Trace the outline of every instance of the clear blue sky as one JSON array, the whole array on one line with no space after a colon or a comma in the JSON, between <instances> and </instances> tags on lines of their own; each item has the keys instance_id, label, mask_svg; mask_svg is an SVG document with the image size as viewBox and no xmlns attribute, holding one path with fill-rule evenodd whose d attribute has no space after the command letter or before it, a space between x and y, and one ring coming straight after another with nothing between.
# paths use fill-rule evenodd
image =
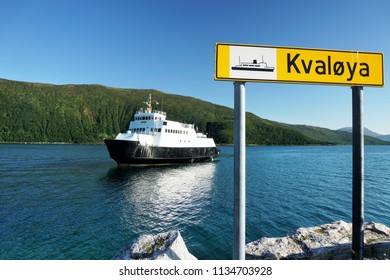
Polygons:
<instances>
[{"instance_id":1,"label":"clear blue sky","mask_svg":"<svg viewBox=\"0 0 390 280\"><path fill-rule=\"evenodd\" d=\"M0 77L6 79L57 84L87 84L91 83L124 88L150 88L160 90L164 92L190 96L233 108L233 82L214 81L214 50L216 42L221 42L331 49L384 52L385 88L364 87L365 127L383 134L390 134L390 83L385 71L389 68L388 58L390 54L390 0L324 1L284 0L274 1L248 0L232 1L190 0L186 1L172 0L109 0L105 1L69 0L52 1L48 0L23 1L19 0L8 1L0 0ZM351 125L351 91L350 87L259 83L246 83L246 110L264 118L292 124L305 124L335 129Z\"/></svg>"}]
</instances>

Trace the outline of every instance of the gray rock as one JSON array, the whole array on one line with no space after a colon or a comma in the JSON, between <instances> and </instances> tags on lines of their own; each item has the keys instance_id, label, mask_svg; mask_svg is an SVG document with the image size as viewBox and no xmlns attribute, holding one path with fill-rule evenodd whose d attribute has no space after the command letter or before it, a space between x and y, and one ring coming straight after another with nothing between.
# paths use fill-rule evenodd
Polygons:
<instances>
[{"instance_id":1,"label":"gray rock","mask_svg":"<svg viewBox=\"0 0 390 280\"><path fill-rule=\"evenodd\" d=\"M341 221L337 221L332 223L313 227L304 228L300 228L290 233L286 237L276 238L262 238L256 241L249 243L246 247L246 259L324 259L328 260L333 259L351 259L352 255L352 250L351 246L352 238L352 224ZM390 259L390 229L382 224L372 222L364 224L365 258L374 259Z\"/></svg>"},{"instance_id":2,"label":"gray rock","mask_svg":"<svg viewBox=\"0 0 390 280\"><path fill-rule=\"evenodd\" d=\"M133 241L126 247L116 254L113 258L115 260L197 260L188 250L183 239L179 231L172 231L154 235L142 235Z\"/></svg>"}]
</instances>

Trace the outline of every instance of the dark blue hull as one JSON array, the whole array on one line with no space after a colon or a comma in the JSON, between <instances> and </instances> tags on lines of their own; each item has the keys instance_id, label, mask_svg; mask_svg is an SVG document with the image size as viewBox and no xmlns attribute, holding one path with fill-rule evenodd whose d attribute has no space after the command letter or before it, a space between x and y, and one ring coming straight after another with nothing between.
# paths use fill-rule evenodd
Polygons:
<instances>
[{"instance_id":1,"label":"dark blue hull","mask_svg":"<svg viewBox=\"0 0 390 280\"><path fill-rule=\"evenodd\" d=\"M140 145L140 143L136 141L117 140L111 139L106 139L104 140L110 155L110 157L116 161L118 165L145 164L160 164L183 163L188 163L206 161L218 156L220 152L218 148L214 147L190 148L159 147L151 146L147 147Z\"/></svg>"}]
</instances>

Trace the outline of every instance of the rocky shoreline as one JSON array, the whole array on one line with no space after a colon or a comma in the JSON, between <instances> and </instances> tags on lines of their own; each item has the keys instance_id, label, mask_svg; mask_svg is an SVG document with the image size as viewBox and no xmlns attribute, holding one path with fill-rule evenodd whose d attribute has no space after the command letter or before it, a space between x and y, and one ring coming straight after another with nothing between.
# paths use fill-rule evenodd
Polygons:
<instances>
[{"instance_id":1,"label":"rocky shoreline","mask_svg":"<svg viewBox=\"0 0 390 280\"><path fill-rule=\"evenodd\" d=\"M352 224L341 221L336 221L331 223L312 227L300 228L289 233L285 237L271 238L264 237L258 240L251 242L246 245L246 260L347 260L352 258L352 248L351 244L352 236ZM189 252L179 231L172 231L155 235L142 235L134 240L117 254L112 258L118 260L195 260L197 258ZM365 259L371 259L386 260L390 259L390 228L382 224L371 222L364 225Z\"/></svg>"}]
</instances>

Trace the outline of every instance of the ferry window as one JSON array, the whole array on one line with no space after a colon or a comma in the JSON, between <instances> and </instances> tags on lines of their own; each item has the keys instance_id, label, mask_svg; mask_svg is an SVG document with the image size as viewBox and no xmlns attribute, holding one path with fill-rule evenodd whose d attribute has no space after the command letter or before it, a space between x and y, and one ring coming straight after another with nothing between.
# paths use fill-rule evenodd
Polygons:
<instances>
[{"instance_id":1,"label":"ferry window","mask_svg":"<svg viewBox=\"0 0 390 280\"><path fill-rule=\"evenodd\" d=\"M150 131L153 132L153 128L151 128Z\"/></svg>"},{"instance_id":2,"label":"ferry window","mask_svg":"<svg viewBox=\"0 0 390 280\"><path fill-rule=\"evenodd\" d=\"M145 131L145 128L142 128L142 131Z\"/></svg>"},{"instance_id":3,"label":"ferry window","mask_svg":"<svg viewBox=\"0 0 390 280\"><path fill-rule=\"evenodd\" d=\"M161 128L158 128L158 132L161 132Z\"/></svg>"},{"instance_id":4,"label":"ferry window","mask_svg":"<svg viewBox=\"0 0 390 280\"><path fill-rule=\"evenodd\" d=\"M164 121L163 124L165 127L167 124L167 122Z\"/></svg>"}]
</instances>

